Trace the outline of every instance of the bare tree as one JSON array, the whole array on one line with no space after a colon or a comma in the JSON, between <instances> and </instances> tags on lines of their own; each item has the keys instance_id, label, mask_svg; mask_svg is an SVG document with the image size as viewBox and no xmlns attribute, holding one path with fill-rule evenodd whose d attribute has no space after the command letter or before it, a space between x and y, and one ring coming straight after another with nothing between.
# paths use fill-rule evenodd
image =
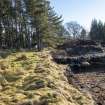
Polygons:
<instances>
[{"instance_id":1,"label":"bare tree","mask_svg":"<svg viewBox=\"0 0 105 105\"><path fill-rule=\"evenodd\" d=\"M69 33L69 35L73 37L75 39L79 37L82 29L82 26L77 23L78 22L72 21L67 23L66 24L66 28Z\"/></svg>"}]
</instances>

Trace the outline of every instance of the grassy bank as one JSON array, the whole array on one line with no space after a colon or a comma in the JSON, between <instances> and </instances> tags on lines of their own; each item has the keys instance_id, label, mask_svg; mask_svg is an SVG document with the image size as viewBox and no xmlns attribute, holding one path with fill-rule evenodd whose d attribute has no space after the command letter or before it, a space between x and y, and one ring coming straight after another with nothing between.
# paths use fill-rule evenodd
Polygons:
<instances>
[{"instance_id":1,"label":"grassy bank","mask_svg":"<svg viewBox=\"0 0 105 105\"><path fill-rule=\"evenodd\" d=\"M71 85L68 82L64 74L66 68L67 67L63 65L59 65L52 61L52 58L50 54L50 51L46 50L45 51L39 52L28 51L28 52L22 51L24 52L12 52L10 53L6 56L0 58L0 105L28 105L26 104L33 105L93 105L93 101L89 95L84 94L80 92Z\"/></svg>"}]
</instances>

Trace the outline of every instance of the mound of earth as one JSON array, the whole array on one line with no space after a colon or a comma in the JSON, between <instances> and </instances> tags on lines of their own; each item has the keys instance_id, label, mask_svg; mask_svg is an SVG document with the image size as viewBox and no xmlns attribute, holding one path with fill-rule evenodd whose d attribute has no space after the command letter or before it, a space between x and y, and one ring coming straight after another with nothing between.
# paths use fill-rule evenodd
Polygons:
<instances>
[{"instance_id":1,"label":"mound of earth","mask_svg":"<svg viewBox=\"0 0 105 105\"><path fill-rule=\"evenodd\" d=\"M64 45L61 45L57 46L57 49L64 49L68 48L79 45L79 46L83 45L81 46L88 45L92 45L96 46L100 44L99 43L95 41L89 40L69 40L71 41L67 41L62 44Z\"/></svg>"},{"instance_id":2,"label":"mound of earth","mask_svg":"<svg viewBox=\"0 0 105 105\"><path fill-rule=\"evenodd\" d=\"M20 52L12 52L8 54L5 58L1 57L0 60L0 105L94 105L94 102L89 94L80 92L79 90L75 88L70 84L69 84L67 79L65 75L66 69L65 71L66 66L57 64L54 62L53 61L51 56L50 51L46 50L45 51L39 52L26 51Z\"/></svg>"},{"instance_id":3,"label":"mound of earth","mask_svg":"<svg viewBox=\"0 0 105 105\"><path fill-rule=\"evenodd\" d=\"M88 54L101 53L105 52L104 51L104 48L103 48L101 43L89 40L75 40L73 41L68 41L64 43L63 44L58 46L57 49L61 50L60 51L64 50L68 56L76 56Z\"/></svg>"},{"instance_id":4,"label":"mound of earth","mask_svg":"<svg viewBox=\"0 0 105 105\"><path fill-rule=\"evenodd\" d=\"M62 45L58 46L58 50L57 51L53 53L53 57L56 62L62 64L69 64L69 70L67 71L68 77L69 82L71 83L79 89L83 91L85 90L91 93L96 103L96 105L105 105L105 50L104 52L105 47L105 43L103 42L101 42L101 43L89 40L77 40L75 41L66 42Z\"/></svg>"},{"instance_id":5,"label":"mound of earth","mask_svg":"<svg viewBox=\"0 0 105 105\"><path fill-rule=\"evenodd\" d=\"M76 63L76 65L80 65L84 66L84 64L89 64L86 66L91 65L95 65L97 64L103 66L101 65L105 65L104 63L105 61L105 53L104 49L105 49L101 44L101 43L89 40L76 40L74 41L66 42L63 44L58 46L58 50L54 53L53 52L53 57L56 62L61 63L59 62L66 64L71 64L71 63L75 65Z\"/></svg>"}]
</instances>

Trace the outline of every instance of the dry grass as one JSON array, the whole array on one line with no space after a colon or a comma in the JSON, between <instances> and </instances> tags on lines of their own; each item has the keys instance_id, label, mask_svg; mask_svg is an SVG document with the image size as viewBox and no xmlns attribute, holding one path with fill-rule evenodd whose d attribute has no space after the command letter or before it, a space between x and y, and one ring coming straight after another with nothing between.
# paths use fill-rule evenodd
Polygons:
<instances>
[{"instance_id":1,"label":"dry grass","mask_svg":"<svg viewBox=\"0 0 105 105\"><path fill-rule=\"evenodd\" d=\"M33 105L93 105L93 101L89 95L86 95L80 92L71 85L69 84L65 76L64 75L65 70L63 69L67 68L63 65L59 65L53 62L50 54L49 51L45 50L46 51L38 52L24 52L12 53L5 58L6 59L1 58L0 61L0 105L26 105L26 103L30 105L32 104Z\"/></svg>"}]
</instances>

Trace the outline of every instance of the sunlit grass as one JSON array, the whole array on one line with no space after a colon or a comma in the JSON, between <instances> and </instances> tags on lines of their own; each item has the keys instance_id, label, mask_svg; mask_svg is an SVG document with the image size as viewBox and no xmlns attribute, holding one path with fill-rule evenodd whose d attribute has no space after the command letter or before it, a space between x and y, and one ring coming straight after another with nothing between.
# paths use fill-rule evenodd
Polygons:
<instances>
[{"instance_id":1,"label":"sunlit grass","mask_svg":"<svg viewBox=\"0 0 105 105\"><path fill-rule=\"evenodd\" d=\"M48 50L40 52L12 52L5 57L0 59L0 105L15 105L18 103L27 102L31 99L33 103L37 103L34 105L39 105L45 102L49 105L81 105L78 103L86 103L83 105L92 105L92 99L87 96L81 93L70 85L69 85L67 80L65 76L64 75L64 68L66 68L62 65L59 65L53 62L52 59L51 55L50 55ZM75 97L75 96L79 95L79 97Z\"/></svg>"}]
</instances>

